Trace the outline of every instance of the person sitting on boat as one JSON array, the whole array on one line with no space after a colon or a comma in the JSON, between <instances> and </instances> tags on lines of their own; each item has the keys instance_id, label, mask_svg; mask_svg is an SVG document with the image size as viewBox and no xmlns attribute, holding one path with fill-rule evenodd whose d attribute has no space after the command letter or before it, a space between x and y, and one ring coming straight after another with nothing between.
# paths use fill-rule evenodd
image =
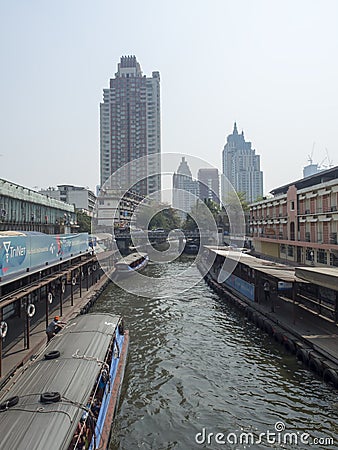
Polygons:
<instances>
[{"instance_id":1,"label":"person sitting on boat","mask_svg":"<svg viewBox=\"0 0 338 450\"><path fill-rule=\"evenodd\" d=\"M66 324L65 322L60 321L60 317L59 316L55 316L46 329L47 338L47 342L49 342L51 338L57 334Z\"/></svg>"}]
</instances>

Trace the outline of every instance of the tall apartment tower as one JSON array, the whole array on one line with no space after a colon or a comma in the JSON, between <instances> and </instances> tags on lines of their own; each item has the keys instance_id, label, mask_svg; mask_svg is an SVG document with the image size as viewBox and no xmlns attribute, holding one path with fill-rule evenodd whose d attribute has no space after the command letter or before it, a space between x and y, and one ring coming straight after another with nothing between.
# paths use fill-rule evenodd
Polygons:
<instances>
[{"instance_id":1,"label":"tall apartment tower","mask_svg":"<svg viewBox=\"0 0 338 450\"><path fill-rule=\"evenodd\" d=\"M223 168L223 173L232 185L236 192L240 192L245 194L245 200L249 203L253 202L263 195L263 173L260 169L260 156L255 154L255 150L251 148L251 142L246 142L244 138L244 132L238 133L236 122L235 121L233 132L227 138L227 142L224 147L222 156ZM227 202L227 196L229 192L224 182L222 188L223 201Z\"/></svg>"},{"instance_id":2,"label":"tall apartment tower","mask_svg":"<svg viewBox=\"0 0 338 450\"><path fill-rule=\"evenodd\" d=\"M217 168L201 168L198 172L199 192L199 196L202 201L206 199L212 199L215 203L220 204L219 191L219 174Z\"/></svg>"},{"instance_id":3,"label":"tall apartment tower","mask_svg":"<svg viewBox=\"0 0 338 450\"><path fill-rule=\"evenodd\" d=\"M186 214L190 212L191 208L196 205L196 202L199 197L199 185L197 180L193 180L191 171L187 162L183 156L176 173L173 174L173 200L172 198L173 208L178 209L178 213L182 220L186 218Z\"/></svg>"},{"instance_id":4,"label":"tall apartment tower","mask_svg":"<svg viewBox=\"0 0 338 450\"><path fill-rule=\"evenodd\" d=\"M107 187L114 189L123 189L128 188L144 196L153 194L153 198L160 200L161 180L161 171L160 154L161 150L160 97L160 77L159 72L152 72L152 77L147 77L142 74L141 68L135 56L122 56L115 77L111 79L109 88L103 90L103 101L100 105L100 181L101 187L111 177L111 181ZM147 157L143 162L129 165L120 171L118 175L111 176L120 168L141 157Z\"/></svg>"}]
</instances>

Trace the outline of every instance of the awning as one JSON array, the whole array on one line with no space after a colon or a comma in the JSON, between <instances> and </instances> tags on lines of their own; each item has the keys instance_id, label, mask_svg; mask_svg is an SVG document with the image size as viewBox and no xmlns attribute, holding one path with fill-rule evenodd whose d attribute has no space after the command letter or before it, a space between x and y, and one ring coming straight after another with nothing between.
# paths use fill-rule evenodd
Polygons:
<instances>
[{"instance_id":1,"label":"awning","mask_svg":"<svg viewBox=\"0 0 338 450\"><path fill-rule=\"evenodd\" d=\"M297 267L295 270L296 276L302 279L311 283L337 291L338 291L338 269L332 268L306 267Z\"/></svg>"}]
</instances>

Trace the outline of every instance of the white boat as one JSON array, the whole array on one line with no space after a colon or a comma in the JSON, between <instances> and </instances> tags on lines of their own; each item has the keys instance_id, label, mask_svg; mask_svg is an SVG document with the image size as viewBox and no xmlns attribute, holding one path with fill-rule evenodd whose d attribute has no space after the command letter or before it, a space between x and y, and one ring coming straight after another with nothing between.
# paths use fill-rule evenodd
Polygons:
<instances>
[{"instance_id":1,"label":"white boat","mask_svg":"<svg viewBox=\"0 0 338 450\"><path fill-rule=\"evenodd\" d=\"M141 270L147 266L149 258L147 253L142 253L136 252L138 253L133 253L129 255L118 261L115 265L117 275L127 275Z\"/></svg>"}]
</instances>

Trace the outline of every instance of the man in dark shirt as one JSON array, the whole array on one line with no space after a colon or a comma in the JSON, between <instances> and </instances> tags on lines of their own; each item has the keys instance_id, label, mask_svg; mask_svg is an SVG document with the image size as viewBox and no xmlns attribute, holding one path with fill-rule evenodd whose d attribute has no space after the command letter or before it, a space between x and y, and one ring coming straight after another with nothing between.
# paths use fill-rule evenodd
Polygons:
<instances>
[{"instance_id":1,"label":"man in dark shirt","mask_svg":"<svg viewBox=\"0 0 338 450\"><path fill-rule=\"evenodd\" d=\"M49 342L51 338L61 330L65 324L65 323L60 321L60 317L59 316L55 316L52 322L50 322L50 323L46 329L47 338L47 342Z\"/></svg>"}]
</instances>

